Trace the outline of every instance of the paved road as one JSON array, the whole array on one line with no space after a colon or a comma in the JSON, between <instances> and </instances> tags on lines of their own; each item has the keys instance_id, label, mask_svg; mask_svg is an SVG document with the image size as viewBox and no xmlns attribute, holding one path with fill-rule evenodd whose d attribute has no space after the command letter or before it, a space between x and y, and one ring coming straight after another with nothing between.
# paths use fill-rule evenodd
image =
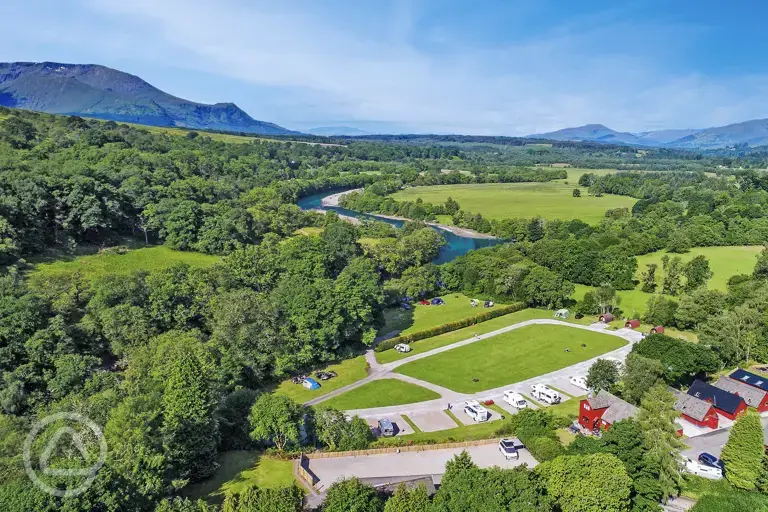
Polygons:
<instances>
[{"instance_id":1,"label":"paved road","mask_svg":"<svg viewBox=\"0 0 768 512\"><path fill-rule=\"evenodd\" d=\"M693 438L685 439L684 443L690 447L690 448L681 451L682 454L695 460L700 452L707 452L719 457L723 447L727 441L731 427ZM763 417L761 420L763 427L765 442L768 445L768 417Z\"/></svg>"}]
</instances>

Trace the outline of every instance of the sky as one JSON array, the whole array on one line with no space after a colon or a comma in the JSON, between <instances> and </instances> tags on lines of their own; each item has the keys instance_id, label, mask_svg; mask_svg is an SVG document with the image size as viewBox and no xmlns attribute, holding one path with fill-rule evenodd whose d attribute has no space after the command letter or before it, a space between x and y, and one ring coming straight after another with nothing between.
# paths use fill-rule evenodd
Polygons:
<instances>
[{"instance_id":1,"label":"sky","mask_svg":"<svg viewBox=\"0 0 768 512\"><path fill-rule=\"evenodd\" d=\"M454 133L488 135L526 135L597 122L617 130L634 132L675 128L702 128L768 117L768 30L768 2L757 0L639 0L635 1L509 0L340 1L333 0L3 0L0 61L44 61L101 64L134 74L172 95L203 103L234 102L255 118L299 130L322 126L352 126L375 133Z\"/></svg>"}]
</instances>

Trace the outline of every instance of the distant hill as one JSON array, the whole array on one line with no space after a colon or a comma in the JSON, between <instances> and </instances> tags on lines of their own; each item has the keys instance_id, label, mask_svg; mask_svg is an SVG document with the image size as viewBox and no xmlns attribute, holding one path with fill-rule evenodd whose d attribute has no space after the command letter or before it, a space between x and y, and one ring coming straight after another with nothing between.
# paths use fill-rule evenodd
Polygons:
<instances>
[{"instance_id":1,"label":"distant hill","mask_svg":"<svg viewBox=\"0 0 768 512\"><path fill-rule=\"evenodd\" d=\"M638 133L617 132L602 125L594 124L560 130L554 132L531 135L527 137L563 141L584 141L614 143L683 149L713 149L744 145L752 147L768 145L768 119L761 119L742 122L720 127L701 129L673 130L661 130Z\"/></svg>"},{"instance_id":2,"label":"distant hill","mask_svg":"<svg viewBox=\"0 0 768 512\"><path fill-rule=\"evenodd\" d=\"M346 126L329 126L325 127L318 127L308 130L307 133L320 136L357 136L370 135L371 133L354 127Z\"/></svg>"},{"instance_id":3,"label":"distant hill","mask_svg":"<svg viewBox=\"0 0 768 512\"><path fill-rule=\"evenodd\" d=\"M201 104L172 96L154 87L137 76L99 65L64 64L47 62L39 63L0 63L0 105L4 106L59 114L76 115L101 119L157 126L166 126L240 132L271 135L296 133L274 124L253 119L233 103Z\"/></svg>"}]
</instances>

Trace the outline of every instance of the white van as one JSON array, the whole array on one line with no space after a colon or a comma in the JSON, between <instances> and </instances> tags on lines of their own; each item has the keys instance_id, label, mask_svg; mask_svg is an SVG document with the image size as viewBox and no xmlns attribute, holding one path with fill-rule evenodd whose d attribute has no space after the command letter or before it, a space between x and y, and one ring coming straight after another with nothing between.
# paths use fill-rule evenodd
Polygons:
<instances>
[{"instance_id":1,"label":"white van","mask_svg":"<svg viewBox=\"0 0 768 512\"><path fill-rule=\"evenodd\" d=\"M695 475L714 480L723 478L723 473L720 468L706 465L686 457L684 460L684 466L686 471Z\"/></svg>"},{"instance_id":2,"label":"white van","mask_svg":"<svg viewBox=\"0 0 768 512\"><path fill-rule=\"evenodd\" d=\"M511 406L517 409L525 409L529 407L528 403L521 394L510 390L504 392L503 397L503 401L507 403Z\"/></svg>"},{"instance_id":3,"label":"white van","mask_svg":"<svg viewBox=\"0 0 768 512\"><path fill-rule=\"evenodd\" d=\"M531 394L534 399L549 405L552 405L560 403L562 399L561 395L556 391L549 387L543 384L534 384L531 388Z\"/></svg>"},{"instance_id":4,"label":"white van","mask_svg":"<svg viewBox=\"0 0 768 512\"><path fill-rule=\"evenodd\" d=\"M484 407L476 400L472 400L465 402L465 406L464 411L468 416L476 422L484 422L490 420L490 414L488 410Z\"/></svg>"}]
</instances>

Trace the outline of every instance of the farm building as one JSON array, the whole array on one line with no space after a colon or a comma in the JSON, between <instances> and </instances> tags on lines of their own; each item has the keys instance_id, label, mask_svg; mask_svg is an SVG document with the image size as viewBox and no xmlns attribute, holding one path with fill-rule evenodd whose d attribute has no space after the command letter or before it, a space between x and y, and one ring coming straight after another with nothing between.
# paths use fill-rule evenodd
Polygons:
<instances>
[{"instance_id":1,"label":"farm building","mask_svg":"<svg viewBox=\"0 0 768 512\"><path fill-rule=\"evenodd\" d=\"M734 421L740 415L746 411L747 407L746 403L742 397L733 394L727 391L714 386L697 379L688 390L688 394L695 397L712 404L718 413Z\"/></svg>"},{"instance_id":2,"label":"farm building","mask_svg":"<svg viewBox=\"0 0 768 512\"><path fill-rule=\"evenodd\" d=\"M738 369L730 374L730 378L750 385L751 386L768 392L768 378L742 369Z\"/></svg>"},{"instance_id":3,"label":"farm building","mask_svg":"<svg viewBox=\"0 0 768 512\"><path fill-rule=\"evenodd\" d=\"M748 407L752 407L756 409L760 412L768 411L768 391L764 391L758 388L737 380L723 376L718 379L714 386L734 394L743 398Z\"/></svg>"},{"instance_id":4,"label":"farm building","mask_svg":"<svg viewBox=\"0 0 768 512\"><path fill-rule=\"evenodd\" d=\"M672 390L677 397L674 408L681 413L683 419L699 427L706 427L714 429L718 428L719 421L719 417L715 409L712 404L696 397L676 390Z\"/></svg>"},{"instance_id":5,"label":"farm building","mask_svg":"<svg viewBox=\"0 0 768 512\"><path fill-rule=\"evenodd\" d=\"M600 315L599 320L602 323L608 323L614 320L614 316L610 313L607 313Z\"/></svg>"},{"instance_id":6,"label":"farm building","mask_svg":"<svg viewBox=\"0 0 768 512\"><path fill-rule=\"evenodd\" d=\"M587 398L580 401L580 405L579 424L585 428L591 430L602 428L608 430L613 423L629 418L634 417L638 411L636 407L604 390L602 390L594 397Z\"/></svg>"},{"instance_id":7,"label":"farm building","mask_svg":"<svg viewBox=\"0 0 768 512\"><path fill-rule=\"evenodd\" d=\"M627 328L634 329L640 326L640 321L636 319L631 319L633 320L629 320L626 322L624 327Z\"/></svg>"},{"instance_id":8,"label":"farm building","mask_svg":"<svg viewBox=\"0 0 768 512\"><path fill-rule=\"evenodd\" d=\"M652 328L651 327L650 334L663 334L664 332L664 327L662 326L656 326Z\"/></svg>"}]
</instances>

